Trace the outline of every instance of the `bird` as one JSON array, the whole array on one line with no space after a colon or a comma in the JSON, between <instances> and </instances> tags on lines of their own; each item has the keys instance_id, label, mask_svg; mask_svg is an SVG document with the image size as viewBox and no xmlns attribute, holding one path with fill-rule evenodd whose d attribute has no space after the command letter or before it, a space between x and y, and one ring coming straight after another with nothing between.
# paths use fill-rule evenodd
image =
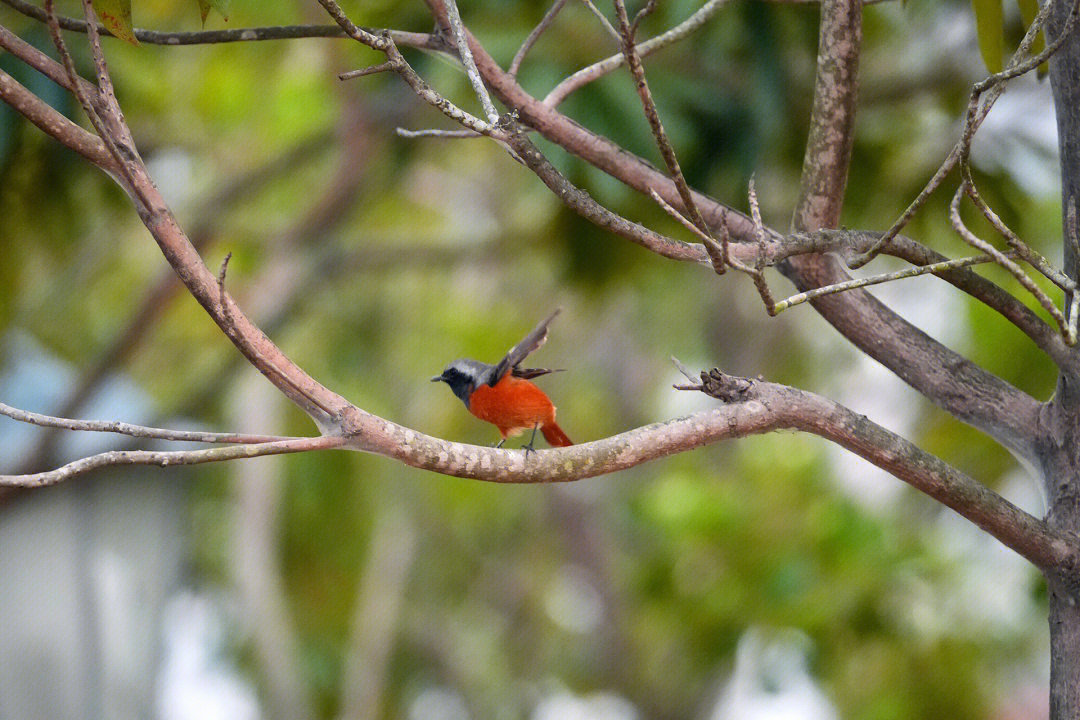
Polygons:
<instances>
[{"instance_id":1,"label":"bird","mask_svg":"<svg viewBox=\"0 0 1080 720\"><path fill-rule=\"evenodd\" d=\"M507 438L531 429L532 433L529 443L523 447L527 454L533 452L537 429L552 447L566 447L574 444L556 422L556 409L549 397L530 380L537 377L558 371L544 368L524 368L519 365L527 356L541 347L547 339L548 326L562 309L556 309L517 344L495 365L467 358L458 359L448 364L441 374L431 378L431 382L445 382L475 417L495 425L502 436L496 447L502 447Z\"/></svg>"}]
</instances>

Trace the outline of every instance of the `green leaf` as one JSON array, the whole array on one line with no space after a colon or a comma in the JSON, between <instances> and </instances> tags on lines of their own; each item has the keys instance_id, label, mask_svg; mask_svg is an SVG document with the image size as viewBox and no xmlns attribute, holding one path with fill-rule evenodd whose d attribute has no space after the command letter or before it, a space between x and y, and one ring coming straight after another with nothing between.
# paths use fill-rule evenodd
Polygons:
<instances>
[{"instance_id":1,"label":"green leaf","mask_svg":"<svg viewBox=\"0 0 1080 720\"><path fill-rule=\"evenodd\" d=\"M1004 30L1002 0L971 0L976 20L976 28L979 47L983 60L990 72L994 73L1000 72L1003 67L1003 36Z\"/></svg>"},{"instance_id":2,"label":"green leaf","mask_svg":"<svg viewBox=\"0 0 1080 720\"><path fill-rule=\"evenodd\" d=\"M1018 5L1023 23L1025 29L1029 28L1037 13L1038 9L1038 0L1017 0ZM1037 55L1045 49L1045 37L1041 30L1033 42L1030 51L1032 55ZM1037 73L1039 77L1045 76L1048 71L1047 63L1043 63L1038 68Z\"/></svg>"},{"instance_id":3,"label":"green leaf","mask_svg":"<svg viewBox=\"0 0 1080 720\"><path fill-rule=\"evenodd\" d=\"M201 18L204 25L211 9L215 10L221 15L224 20L228 21L228 12L229 0L197 0L199 6Z\"/></svg>"},{"instance_id":4,"label":"green leaf","mask_svg":"<svg viewBox=\"0 0 1080 720\"><path fill-rule=\"evenodd\" d=\"M134 34L131 13L131 0L92 0L93 8L104 26L108 29L111 34L133 45L139 44Z\"/></svg>"}]
</instances>

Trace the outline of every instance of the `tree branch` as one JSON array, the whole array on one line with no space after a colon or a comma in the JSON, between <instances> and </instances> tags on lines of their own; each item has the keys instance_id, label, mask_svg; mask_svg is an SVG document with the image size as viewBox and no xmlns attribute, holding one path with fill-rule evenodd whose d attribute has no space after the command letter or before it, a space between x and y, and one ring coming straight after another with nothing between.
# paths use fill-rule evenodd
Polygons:
<instances>
[{"instance_id":1,"label":"tree branch","mask_svg":"<svg viewBox=\"0 0 1080 720\"><path fill-rule=\"evenodd\" d=\"M1033 455L1029 429L1038 421L1039 402L927 336L863 290L854 290L847 293L815 299L814 308L860 350L882 363L907 383L958 418L982 430L1026 459ZM792 219L795 230L811 230L838 225L849 161L856 100L858 55L861 41L861 4L855 0L827 0L823 2L815 97L803 173L802 196ZM779 267L802 292L851 279L831 256L799 256Z\"/></svg>"},{"instance_id":2,"label":"tree branch","mask_svg":"<svg viewBox=\"0 0 1080 720\"><path fill-rule=\"evenodd\" d=\"M5 102L48 135L66 147L78 153L95 165L105 169L113 169L114 162L105 145L99 137L83 129L50 106L5 72L0 69L0 100Z\"/></svg>"},{"instance_id":3,"label":"tree branch","mask_svg":"<svg viewBox=\"0 0 1080 720\"><path fill-rule=\"evenodd\" d=\"M123 422L111 421L78 420L51 416L19 409L0 402L0 414L17 421L39 426L76 431L102 432L115 433L135 437L165 440L211 443L237 443L246 444L267 443L299 439L279 436L175 430L147 427Z\"/></svg>"},{"instance_id":4,"label":"tree branch","mask_svg":"<svg viewBox=\"0 0 1080 720\"><path fill-rule=\"evenodd\" d=\"M578 89L614 71L626 63L625 53L618 53L577 71L562 81L545 96L542 103L553 108L558 106L565 98ZM704 5L683 22L662 34L641 43L637 48L639 55L643 58L686 37L701 27L726 4L727 0L708 0Z\"/></svg>"},{"instance_id":5,"label":"tree branch","mask_svg":"<svg viewBox=\"0 0 1080 720\"><path fill-rule=\"evenodd\" d=\"M201 450L181 451L164 451L128 450L110 451L82 458L54 470L30 474L16 475L0 475L0 486L21 487L42 487L65 481L102 467L141 465L156 465L162 467L208 463L278 454L293 453L344 447L347 442L345 438L334 436L319 436L264 443L226 446Z\"/></svg>"},{"instance_id":6,"label":"tree branch","mask_svg":"<svg viewBox=\"0 0 1080 720\"><path fill-rule=\"evenodd\" d=\"M507 72L512 76L516 76L525 57L541 36L553 22L567 0L555 0L538 24L526 38L512 60Z\"/></svg>"},{"instance_id":7,"label":"tree branch","mask_svg":"<svg viewBox=\"0 0 1080 720\"><path fill-rule=\"evenodd\" d=\"M635 37L639 16L632 24L628 16L624 0L613 0L622 39L623 53L634 80L644 112L659 150L686 211L688 219L700 230L705 233L710 232L695 202L677 159L675 152L668 138L651 93L636 46ZM714 264L718 274L724 273L727 252L726 234L722 246L722 257L725 262ZM641 12L645 13L654 6L647 4Z\"/></svg>"},{"instance_id":8,"label":"tree branch","mask_svg":"<svg viewBox=\"0 0 1080 720\"><path fill-rule=\"evenodd\" d=\"M167 32L134 28L133 33L140 43L171 46L312 38L345 38L345 33L338 25L295 25L181 32ZM427 33L420 33L388 30L396 44L422 49L445 50L444 44ZM46 12L39 7L25 0L0 0L2 2L18 12L41 22L46 22ZM85 33L89 30L86 21L66 16L58 16L59 25L63 30ZM113 37L106 27L98 23L97 28L102 35ZM384 31L364 27L367 32L377 34Z\"/></svg>"}]
</instances>

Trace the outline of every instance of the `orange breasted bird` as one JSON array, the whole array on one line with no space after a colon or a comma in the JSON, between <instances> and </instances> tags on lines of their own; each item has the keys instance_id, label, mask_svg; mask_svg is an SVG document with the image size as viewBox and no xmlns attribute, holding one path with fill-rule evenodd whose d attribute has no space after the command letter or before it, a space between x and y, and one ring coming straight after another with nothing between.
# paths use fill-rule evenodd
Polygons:
<instances>
[{"instance_id":1,"label":"orange breasted bird","mask_svg":"<svg viewBox=\"0 0 1080 720\"><path fill-rule=\"evenodd\" d=\"M498 364L492 365L471 359L458 359L449 364L440 375L431 378L432 382L445 382L473 415L496 426L502 438L496 447L501 447L508 437L517 435L526 430L533 430L530 441L524 448L532 452L537 428L552 447L569 446L573 444L555 421L556 409L548 396L530 379L556 371L542 368L523 368L518 366L527 356L541 347L547 339L548 326L561 310L557 309L505 355Z\"/></svg>"}]
</instances>

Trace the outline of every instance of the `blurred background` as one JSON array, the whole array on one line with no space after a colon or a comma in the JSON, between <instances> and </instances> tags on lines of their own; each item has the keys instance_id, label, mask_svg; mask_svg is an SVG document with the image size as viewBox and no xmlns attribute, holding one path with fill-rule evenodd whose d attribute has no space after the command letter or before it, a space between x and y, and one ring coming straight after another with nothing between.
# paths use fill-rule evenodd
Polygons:
<instances>
[{"instance_id":1,"label":"blurred background","mask_svg":"<svg viewBox=\"0 0 1080 720\"><path fill-rule=\"evenodd\" d=\"M729 442L570 486L503 487L420 472L380 457L335 451L199 467L98 472L51 490L5 493L0 504L0 718L312 719L317 718L656 720L1035 718L1046 715L1048 652L1043 582L1031 567L968 524L880 471L814 437L786 433ZM309 373L365 409L430 435L488 445L498 436L430 378L457 356L494 361L557 305L564 309L535 363L567 370L541 379L569 436L579 443L707 407L709 399L670 388L681 379L668 358L820 391L901 433L1040 516L1043 503L1033 479L1001 448L932 407L882 368L855 353L805 305L769 320L747 278L669 262L598 230L562 207L537 179L489 141L398 138L393 130L450 126L395 78L379 75L341 83L336 73L381 61L375 53L343 40L317 39L175 48L105 43L121 103L152 174L212 269L231 251L229 285L242 307ZM185 428L312 435L316 428L249 367L178 284L121 192L97 171L0 105L0 400L30 411ZM732 0L702 30L645 62L658 105L691 184L745 211L747 181L754 173L766 223L786 229L798 188L816 50L816 6ZM884 230L918 192L955 141L969 86L983 74L968 3L913 0L866 7L860 118L843 224ZM1041 252L1060 258L1059 183L1049 85L1025 77L1000 100L973 147L980 190L1004 220ZM1054 369L1011 325L931 277L874 290L922 328L1040 399L1052 392ZM617 50L586 7L571 1L522 65L521 84L540 98L569 73ZM623 71L577 91L559 109L660 165L630 77ZM84 454L130 445L125 438L51 433L0 418L0 472L52 467ZM545 3L470 0L460 5L466 23L504 67L547 8ZM650 201L543 141L541 145L570 178L616 211L676 237L691 239ZM228 21L211 14L207 28L327 22L315 3L233 0ZM370 26L429 31L423 3L341 2L353 20ZM933 197L908 234L949 255L967 254L945 219L955 181ZM174 31L200 28L195 2L137 0L135 25ZM463 74L441 58L405 50L421 75L458 103L477 111ZM0 67L82 123L73 99L5 54ZM649 37L687 18L700 3L668 0L642 26ZM0 23L51 52L43 26L0 5ZM78 36L68 36L85 75L91 68ZM1008 14L1014 46L1021 22ZM778 296L792 288L773 273ZM867 272L897 267L883 258Z\"/></svg>"}]
</instances>

